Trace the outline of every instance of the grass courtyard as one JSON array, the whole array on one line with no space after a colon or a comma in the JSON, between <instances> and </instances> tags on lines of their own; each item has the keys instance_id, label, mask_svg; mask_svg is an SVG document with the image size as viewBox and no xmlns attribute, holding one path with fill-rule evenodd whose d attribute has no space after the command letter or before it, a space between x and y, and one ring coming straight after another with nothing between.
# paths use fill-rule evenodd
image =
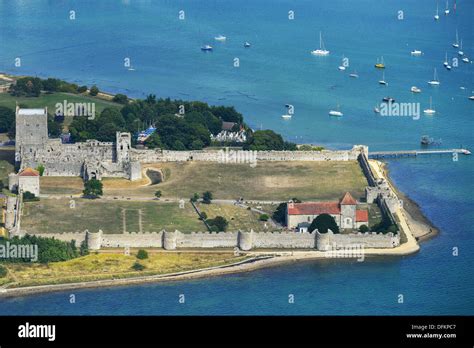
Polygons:
<instances>
[{"instance_id":1,"label":"grass courtyard","mask_svg":"<svg viewBox=\"0 0 474 348\"><path fill-rule=\"evenodd\" d=\"M99 229L108 234L128 232L149 232L165 230L172 231L176 229L184 233L195 231L206 231L207 229L194 210L189 202L185 202L184 208L180 208L178 203L170 203L150 201L135 202L131 201L95 200L79 199L42 199L41 201L25 203L22 218L22 229L39 233L50 233L83 231L87 229L91 231L98 231Z\"/></svg>"},{"instance_id":2,"label":"grass courtyard","mask_svg":"<svg viewBox=\"0 0 474 348\"><path fill-rule=\"evenodd\" d=\"M149 252L148 259L138 260L133 252L128 256L121 254L95 253L71 260L46 264L16 263L3 265L8 268L9 272L6 278L0 278L0 284L13 283L14 287L32 286L39 285L90 281L97 280L122 278L171 273L223 265L243 260L245 256L236 257L230 252L207 253L203 252L196 253L192 252L173 253L159 252ZM133 271L132 266L137 261L146 268L141 271Z\"/></svg>"},{"instance_id":3,"label":"grass courtyard","mask_svg":"<svg viewBox=\"0 0 474 348\"><path fill-rule=\"evenodd\" d=\"M224 164L203 162L163 163L145 165L145 171L147 167L161 170L164 174L164 182L154 185L146 185L146 179L136 182L130 182L124 179L104 179L104 193L110 195L132 195L152 197L156 190L162 190L163 197L176 198L190 198L194 192L201 193L208 190L212 192L215 199L235 199L239 197L249 200L265 200L286 201L294 197L304 200L339 200L347 190L356 198L363 197L367 182L357 161L341 162L266 162L260 161L254 169L246 164Z\"/></svg>"},{"instance_id":4,"label":"grass courtyard","mask_svg":"<svg viewBox=\"0 0 474 348\"><path fill-rule=\"evenodd\" d=\"M252 228L255 232L266 231L273 231L275 230L269 222L266 223L259 220L260 214L247 209L229 204L198 204L198 208L201 212L205 212L210 219L220 216L224 217L229 223L227 230L232 231L242 230L243 231L250 231ZM266 224L268 228L264 228Z\"/></svg>"}]
</instances>

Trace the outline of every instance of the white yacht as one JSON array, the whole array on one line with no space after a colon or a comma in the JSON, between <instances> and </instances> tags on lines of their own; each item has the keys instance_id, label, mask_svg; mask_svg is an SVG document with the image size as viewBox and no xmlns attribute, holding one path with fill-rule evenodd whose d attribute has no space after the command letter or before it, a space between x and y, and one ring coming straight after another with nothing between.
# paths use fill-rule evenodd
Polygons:
<instances>
[{"instance_id":1,"label":"white yacht","mask_svg":"<svg viewBox=\"0 0 474 348\"><path fill-rule=\"evenodd\" d=\"M435 67L434 71L434 75L433 80L429 81L428 80L428 84L433 85L440 85L440 83L437 76L437 71Z\"/></svg>"},{"instance_id":2,"label":"white yacht","mask_svg":"<svg viewBox=\"0 0 474 348\"><path fill-rule=\"evenodd\" d=\"M447 15L450 13L449 6L449 1L447 0L446 3L446 8L444 12L446 16Z\"/></svg>"},{"instance_id":3,"label":"white yacht","mask_svg":"<svg viewBox=\"0 0 474 348\"><path fill-rule=\"evenodd\" d=\"M378 81L379 84L384 85L388 85L388 84L385 80L385 75L383 71L382 78L382 79Z\"/></svg>"},{"instance_id":4,"label":"white yacht","mask_svg":"<svg viewBox=\"0 0 474 348\"><path fill-rule=\"evenodd\" d=\"M423 112L428 115L432 115L436 113L436 109L435 111L432 107L432 97L430 97L430 107L428 109L424 109Z\"/></svg>"},{"instance_id":5,"label":"white yacht","mask_svg":"<svg viewBox=\"0 0 474 348\"><path fill-rule=\"evenodd\" d=\"M458 31L456 28L456 41L451 45L455 48L459 48L459 40L458 35Z\"/></svg>"},{"instance_id":6,"label":"white yacht","mask_svg":"<svg viewBox=\"0 0 474 348\"><path fill-rule=\"evenodd\" d=\"M330 52L329 51L325 49L324 44L322 38L322 34L321 32L319 33L320 37L320 48L312 51L311 52L312 55L321 56L325 56L329 55Z\"/></svg>"},{"instance_id":7,"label":"white yacht","mask_svg":"<svg viewBox=\"0 0 474 348\"><path fill-rule=\"evenodd\" d=\"M474 100L474 95L473 95L469 97L470 100Z\"/></svg>"},{"instance_id":8,"label":"white yacht","mask_svg":"<svg viewBox=\"0 0 474 348\"><path fill-rule=\"evenodd\" d=\"M338 105L336 110L330 110L329 113L330 116L334 116L339 117L343 116L343 114L340 110Z\"/></svg>"},{"instance_id":9,"label":"white yacht","mask_svg":"<svg viewBox=\"0 0 474 348\"><path fill-rule=\"evenodd\" d=\"M460 48L458 52L458 55L462 56L464 55L463 48L463 43L461 38L460 44Z\"/></svg>"},{"instance_id":10,"label":"white yacht","mask_svg":"<svg viewBox=\"0 0 474 348\"><path fill-rule=\"evenodd\" d=\"M285 114L281 116L281 118L286 119L291 119L292 117L293 116L289 114Z\"/></svg>"},{"instance_id":11,"label":"white yacht","mask_svg":"<svg viewBox=\"0 0 474 348\"><path fill-rule=\"evenodd\" d=\"M415 56L419 56L422 55L422 51L420 50L413 50L412 52L411 50L411 55Z\"/></svg>"},{"instance_id":12,"label":"white yacht","mask_svg":"<svg viewBox=\"0 0 474 348\"><path fill-rule=\"evenodd\" d=\"M410 92L417 93L421 93L421 89L415 86L412 86L410 90L412 91Z\"/></svg>"},{"instance_id":13,"label":"white yacht","mask_svg":"<svg viewBox=\"0 0 474 348\"><path fill-rule=\"evenodd\" d=\"M219 35L214 38L216 41L219 41L223 42L221 41L226 41L226 37L222 35Z\"/></svg>"},{"instance_id":14,"label":"white yacht","mask_svg":"<svg viewBox=\"0 0 474 348\"><path fill-rule=\"evenodd\" d=\"M437 6L436 13L434 16L434 20L439 20L440 16L439 18L439 5L437 2Z\"/></svg>"},{"instance_id":15,"label":"white yacht","mask_svg":"<svg viewBox=\"0 0 474 348\"><path fill-rule=\"evenodd\" d=\"M469 63L471 61L466 57L465 57L461 60L465 63Z\"/></svg>"},{"instance_id":16,"label":"white yacht","mask_svg":"<svg viewBox=\"0 0 474 348\"><path fill-rule=\"evenodd\" d=\"M359 76L355 70L354 72L349 75L350 77L354 78L358 78Z\"/></svg>"}]
</instances>

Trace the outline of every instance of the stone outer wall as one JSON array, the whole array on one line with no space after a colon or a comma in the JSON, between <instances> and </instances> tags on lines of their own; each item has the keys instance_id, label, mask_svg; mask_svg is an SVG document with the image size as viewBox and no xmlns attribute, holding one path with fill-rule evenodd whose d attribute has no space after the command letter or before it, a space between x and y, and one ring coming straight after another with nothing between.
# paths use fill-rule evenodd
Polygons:
<instances>
[{"instance_id":1,"label":"stone outer wall","mask_svg":"<svg viewBox=\"0 0 474 348\"><path fill-rule=\"evenodd\" d=\"M348 161L357 160L359 156L367 151L367 146L355 145L352 149L348 150L334 151L325 150L321 151L239 151L242 153L248 153L255 157L255 161ZM227 163L229 158L233 158L231 149L227 152L223 150L206 150L184 151L176 151L156 149L150 150L143 150L131 149L130 154L131 159L142 163L173 162L200 161Z\"/></svg>"},{"instance_id":2,"label":"stone outer wall","mask_svg":"<svg viewBox=\"0 0 474 348\"><path fill-rule=\"evenodd\" d=\"M393 248L400 245L400 239L399 234L395 235L392 233L383 234L374 232L345 234L334 234L330 231L324 234L317 233L317 250L324 251L335 249L349 248L359 244L365 248Z\"/></svg>"},{"instance_id":3,"label":"stone outer wall","mask_svg":"<svg viewBox=\"0 0 474 348\"><path fill-rule=\"evenodd\" d=\"M328 250L328 246L347 247L355 245L362 245L367 248L392 248L400 244L399 236L391 233L385 234L368 233L340 234L301 233L289 232L223 232L219 233L213 232L199 232L187 234L178 231L172 232L163 231L159 232L141 233L129 232L122 234L103 234L102 231L96 232L83 231L85 232L77 232L50 234L45 233L41 234L29 233L37 236L53 238L64 241L75 240L77 245L86 239L90 250L96 250L103 248L123 248L127 247L138 248L147 248L151 247L171 250L187 248L205 249L220 248L238 248L242 250L263 249L309 249Z\"/></svg>"}]
</instances>

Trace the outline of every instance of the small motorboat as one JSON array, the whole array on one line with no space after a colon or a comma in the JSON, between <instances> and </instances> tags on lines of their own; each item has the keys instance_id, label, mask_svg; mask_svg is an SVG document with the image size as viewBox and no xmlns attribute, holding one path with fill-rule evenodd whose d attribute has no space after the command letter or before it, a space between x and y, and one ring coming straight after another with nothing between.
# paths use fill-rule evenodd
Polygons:
<instances>
[{"instance_id":1,"label":"small motorboat","mask_svg":"<svg viewBox=\"0 0 474 348\"><path fill-rule=\"evenodd\" d=\"M248 42L245 42L244 45L245 48L248 48L252 45Z\"/></svg>"},{"instance_id":2,"label":"small motorboat","mask_svg":"<svg viewBox=\"0 0 474 348\"><path fill-rule=\"evenodd\" d=\"M219 35L214 38L216 41L219 41L223 42L221 41L226 41L226 37L222 35Z\"/></svg>"},{"instance_id":3,"label":"small motorboat","mask_svg":"<svg viewBox=\"0 0 474 348\"><path fill-rule=\"evenodd\" d=\"M293 118L292 117L292 115L286 114L285 114L280 117L286 120Z\"/></svg>"},{"instance_id":4,"label":"small motorboat","mask_svg":"<svg viewBox=\"0 0 474 348\"><path fill-rule=\"evenodd\" d=\"M412 52L411 50L411 55L415 56L419 56L422 55L422 51L420 50L413 50Z\"/></svg>"},{"instance_id":5,"label":"small motorboat","mask_svg":"<svg viewBox=\"0 0 474 348\"><path fill-rule=\"evenodd\" d=\"M210 45L205 45L201 47L201 50L204 51L212 51L213 49L214 48Z\"/></svg>"},{"instance_id":6,"label":"small motorboat","mask_svg":"<svg viewBox=\"0 0 474 348\"><path fill-rule=\"evenodd\" d=\"M410 92L416 93L420 93L421 91L421 89L415 86L412 86L410 90L412 91Z\"/></svg>"},{"instance_id":7,"label":"small motorboat","mask_svg":"<svg viewBox=\"0 0 474 348\"><path fill-rule=\"evenodd\" d=\"M395 99L391 97L384 97L382 100L382 101L387 103L391 103L395 102Z\"/></svg>"}]
</instances>

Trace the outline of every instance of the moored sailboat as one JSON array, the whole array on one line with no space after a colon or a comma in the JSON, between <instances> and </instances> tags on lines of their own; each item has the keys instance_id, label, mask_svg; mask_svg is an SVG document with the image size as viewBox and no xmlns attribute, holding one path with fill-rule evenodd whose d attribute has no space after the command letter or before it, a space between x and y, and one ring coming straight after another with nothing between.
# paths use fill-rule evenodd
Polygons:
<instances>
[{"instance_id":1,"label":"moored sailboat","mask_svg":"<svg viewBox=\"0 0 474 348\"><path fill-rule=\"evenodd\" d=\"M325 49L322 37L322 33L321 32L319 33L320 37L320 48L315 50L311 51L311 54L318 56L325 56L329 55L330 52L329 51Z\"/></svg>"}]
</instances>

